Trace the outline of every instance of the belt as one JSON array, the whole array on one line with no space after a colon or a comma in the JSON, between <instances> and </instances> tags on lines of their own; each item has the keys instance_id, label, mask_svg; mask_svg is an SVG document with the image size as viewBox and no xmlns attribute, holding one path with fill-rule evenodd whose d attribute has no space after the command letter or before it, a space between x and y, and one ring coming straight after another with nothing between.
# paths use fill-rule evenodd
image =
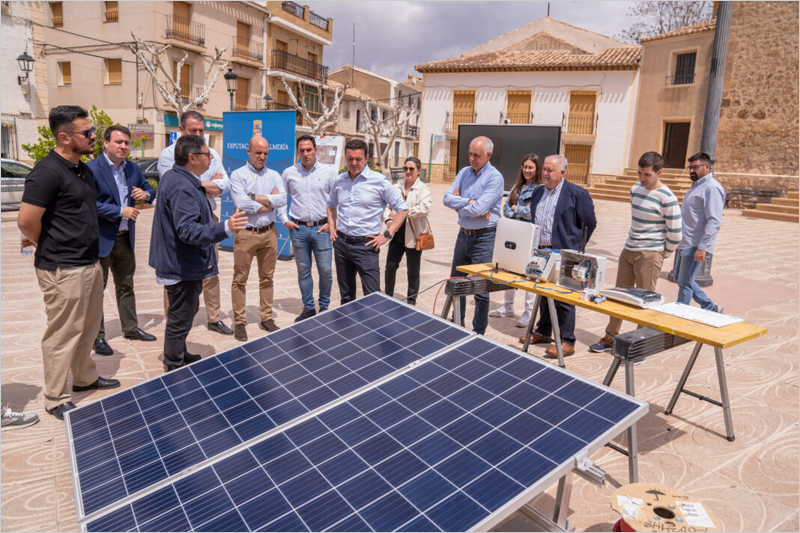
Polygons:
<instances>
[{"instance_id":1,"label":"belt","mask_svg":"<svg viewBox=\"0 0 800 533\"><path fill-rule=\"evenodd\" d=\"M373 237L361 236L350 236L345 234L340 231L337 231L337 236L345 242L351 244L361 244L369 242Z\"/></svg>"},{"instance_id":2,"label":"belt","mask_svg":"<svg viewBox=\"0 0 800 533\"><path fill-rule=\"evenodd\" d=\"M314 227L323 225L328 222L327 218L324 218L318 221L308 222L299 220L292 217L291 221L299 226Z\"/></svg>"},{"instance_id":3,"label":"belt","mask_svg":"<svg viewBox=\"0 0 800 533\"><path fill-rule=\"evenodd\" d=\"M129 233L129 230L121 230L123 231L118 231L117 236L121 236L125 235Z\"/></svg>"},{"instance_id":4,"label":"belt","mask_svg":"<svg viewBox=\"0 0 800 533\"><path fill-rule=\"evenodd\" d=\"M468 236L474 236L487 233L495 232L497 228L495 227L490 227L472 230L461 228L460 229L461 232Z\"/></svg>"},{"instance_id":5,"label":"belt","mask_svg":"<svg viewBox=\"0 0 800 533\"><path fill-rule=\"evenodd\" d=\"M260 227L247 227L244 229L257 233L266 233L270 231L274 225L274 223L273 223L268 224L268 225Z\"/></svg>"}]
</instances>

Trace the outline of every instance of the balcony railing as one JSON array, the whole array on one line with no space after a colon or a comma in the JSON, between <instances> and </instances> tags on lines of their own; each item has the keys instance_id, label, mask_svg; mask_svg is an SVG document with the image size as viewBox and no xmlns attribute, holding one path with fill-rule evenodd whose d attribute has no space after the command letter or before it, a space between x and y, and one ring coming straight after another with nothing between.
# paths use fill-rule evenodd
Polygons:
<instances>
[{"instance_id":1,"label":"balcony railing","mask_svg":"<svg viewBox=\"0 0 800 533\"><path fill-rule=\"evenodd\" d=\"M473 123L477 121L477 112L469 113L453 113L447 112L446 119L446 130L457 130L459 124L464 123Z\"/></svg>"},{"instance_id":2,"label":"balcony railing","mask_svg":"<svg viewBox=\"0 0 800 533\"><path fill-rule=\"evenodd\" d=\"M255 62L263 62L263 56L262 43L260 42L249 39L244 39L233 36L233 42L232 55L235 57L244 59Z\"/></svg>"},{"instance_id":3,"label":"balcony railing","mask_svg":"<svg viewBox=\"0 0 800 533\"><path fill-rule=\"evenodd\" d=\"M666 76L666 85L669 86L691 84L694 82L695 73L693 69L689 71L679 72L674 75Z\"/></svg>"},{"instance_id":4,"label":"balcony railing","mask_svg":"<svg viewBox=\"0 0 800 533\"><path fill-rule=\"evenodd\" d=\"M234 110L238 111L257 110L261 110L265 107L263 101L261 98L244 93L236 92L234 100Z\"/></svg>"},{"instance_id":5,"label":"balcony railing","mask_svg":"<svg viewBox=\"0 0 800 533\"><path fill-rule=\"evenodd\" d=\"M271 68L281 70L324 83L327 82L328 67L299 57L282 50L272 50Z\"/></svg>"},{"instance_id":6,"label":"balcony railing","mask_svg":"<svg viewBox=\"0 0 800 533\"><path fill-rule=\"evenodd\" d=\"M569 134L596 135L597 129L597 125L599 118L599 114L594 116L572 115L568 116L563 114L562 119L562 130Z\"/></svg>"},{"instance_id":7,"label":"balcony railing","mask_svg":"<svg viewBox=\"0 0 800 533\"><path fill-rule=\"evenodd\" d=\"M203 93L204 87L200 85L193 85L192 88L192 99L195 100L200 97ZM205 106L204 105L201 100L197 105L198 108L202 108Z\"/></svg>"},{"instance_id":8,"label":"balcony railing","mask_svg":"<svg viewBox=\"0 0 800 533\"><path fill-rule=\"evenodd\" d=\"M445 156L445 166L444 171L447 176L451 177L455 177L458 171L457 166L457 157L453 156Z\"/></svg>"},{"instance_id":9,"label":"balcony railing","mask_svg":"<svg viewBox=\"0 0 800 533\"><path fill-rule=\"evenodd\" d=\"M52 23L53 27L62 27L63 25L63 16L53 16L52 19Z\"/></svg>"},{"instance_id":10,"label":"balcony railing","mask_svg":"<svg viewBox=\"0 0 800 533\"><path fill-rule=\"evenodd\" d=\"M419 138L420 130L419 132L419 127L410 125L408 125L408 136L416 138Z\"/></svg>"},{"instance_id":11,"label":"balcony railing","mask_svg":"<svg viewBox=\"0 0 800 533\"><path fill-rule=\"evenodd\" d=\"M328 31L328 20L318 15L311 10L309 13L309 22L314 25L320 28L324 31Z\"/></svg>"},{"instance_id":12,"label":"balcony railing","mask_svg":"<svg viewBox=\"0 0 800 533\"><path fill-rule=\"evenodd\" d=\"M119 18L119 15L118 10L114 9L115 10L108 10L104 12L104 22L118 22Z\"/></svg>"},{"instance_id":13,"label":"balcony railing","mask_svg":"<svg viewBox=\"0 0 800 533\"><path fill-rule=\"evenodd\" d=\"M200 23L194 22L182 17L173 15L166 15L167 21L166 38L177 40L198 46L205 47L205 25Z\"/></svg>"},{"instance_id":14,"label":"balcony railing","mask_svg":"<svg viewBox=\"0 0 800 533\"><path fill-rule=\"evenodd\" d=\"M532 124L533 120L533 113L523 114L505 114L501 112L500 115L500 124Z\"/></svg>"},{"instance_id":15,"label":"balcony railing","mask_svg":"<svg viewBox=\"0 0 800 533\"><path fill-rule=\"evenodd\" d=\"M283 10L292 14L302 19L303 17L303 6L295 2L291 1L282 1L282 8Z\"/></svg>"}]
</instances>

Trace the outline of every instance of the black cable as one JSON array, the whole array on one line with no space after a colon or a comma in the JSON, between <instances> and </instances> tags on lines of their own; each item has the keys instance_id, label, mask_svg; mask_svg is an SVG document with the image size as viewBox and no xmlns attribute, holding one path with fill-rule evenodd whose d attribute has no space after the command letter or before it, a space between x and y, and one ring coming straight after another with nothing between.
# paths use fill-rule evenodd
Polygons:
<instances>
[{"instance_id":1,"label":"black cable","mask_svg":"<svg viewBox=\"0 0 800 533\"><path fill-rule=\"evenodd\" d=\"M436 287L444 282L448 281L451 277L449 277L438 281L432 285L425 289L409 296L405 298L395 298L401 301L405 302L407 301L409 297L413 296L415 297L423 293Z\"/></svg>"}]
</instances>

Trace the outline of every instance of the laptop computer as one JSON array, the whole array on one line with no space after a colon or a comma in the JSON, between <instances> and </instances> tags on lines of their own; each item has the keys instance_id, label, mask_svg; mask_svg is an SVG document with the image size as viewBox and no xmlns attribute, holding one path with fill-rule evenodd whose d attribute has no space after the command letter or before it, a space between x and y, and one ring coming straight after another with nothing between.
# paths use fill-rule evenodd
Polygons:
<instances>
[{"instance_id":1,"label":"laptop computer","mask_svg":"<svg viewBox=\"0 0 800 533\"><path fill-rule=\"evenodd\" d=\"M533 251L538 248L540 237L540 228L530 222L504 218L498 220L493 253L493 263L497 264L499 268L524 275Z\"/></svg>"}]
</instances>

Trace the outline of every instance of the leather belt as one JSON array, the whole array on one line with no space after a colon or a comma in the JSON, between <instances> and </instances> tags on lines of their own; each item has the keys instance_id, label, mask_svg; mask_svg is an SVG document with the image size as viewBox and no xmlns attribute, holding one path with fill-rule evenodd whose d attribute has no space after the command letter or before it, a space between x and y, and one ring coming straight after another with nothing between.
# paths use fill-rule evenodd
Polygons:
<instances>
[{"instance_id":1,"label":"leather belt","mask_svg":"<svg viewBox=\"0 0 800 533\"><path fill-rule=\"evenodd\" d=\"M350 236L345 234L340 231L337 231L337 236L347 243L352 244L361 244L369 242L373 237L361 236Z\"/></svg>"},{"instance_id":2,"label":"leather belt","mask_svg":"<svg viewBox=\"0 0 800 533\"><path fill-rule=\"evenodd\" d=\"M274 223L270 223L270 224L260 227L246 227L245 229L249 231L251 231L255 233L266 233L270 231L274 225Z\"/></svg>"},{"instance_id":3,"label":"leather belt","mask_svg":"<svg viewBox=\"0 0 800 533\"><path fill-rule=\"evenodd\" d=\"M327 217L318 221L309 222L296 219L292 217L291 221L299 226L314 227L323 225L328 223Z\"/></svg>"},{"instance_id":4,"label":"leather belt","mask_svg":"<svg viewBox=\"0 0 800 533\"><path fill-rule=\"evenodd\" d=\"M461 228L460 231L468 236L474 236L487 233L496 232L496 226L490 227L472 230Z\"/></svg>"}]
</instances>

